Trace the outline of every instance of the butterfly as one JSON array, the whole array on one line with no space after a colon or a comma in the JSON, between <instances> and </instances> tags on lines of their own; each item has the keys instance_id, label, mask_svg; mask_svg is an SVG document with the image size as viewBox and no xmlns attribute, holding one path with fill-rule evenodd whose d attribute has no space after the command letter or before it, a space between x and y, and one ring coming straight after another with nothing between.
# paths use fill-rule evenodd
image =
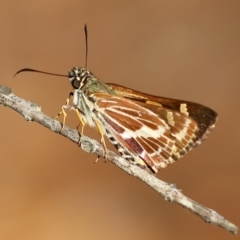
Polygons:
<instances>
[{"instance_id":1,"label":"butterfly","mask_svg":"<svg viewBox=\"0 0 240 240\"><path fill-rule=\"evenodd\" d=\"M63 127L65 124L65 119L67 115L64 109L69 108L76 110L82 128L81 135L86 124L92 127L97 128L101 136L101 142L106 152L105 135L114 146L115 146L122 157L135 164L141 167L149 170L153 173L157 173L159 169L164 168L173 163L202 142L206 138L213 128L217 119L217 113L213 110L200 104L187 101L167 98L152 95L137 91L130 88L112 83L105 83L99 80L85 67L75 67L69 71L68 75L54 74L27 68L22 69L15 74L25 71L29 71L61 76L68 77L73 89L66 101L57 117L63 114ZM86 47L87 45L87 29L85 24ZM72 104L69 103L72 97Z\"/></svg>"}]
</instances>

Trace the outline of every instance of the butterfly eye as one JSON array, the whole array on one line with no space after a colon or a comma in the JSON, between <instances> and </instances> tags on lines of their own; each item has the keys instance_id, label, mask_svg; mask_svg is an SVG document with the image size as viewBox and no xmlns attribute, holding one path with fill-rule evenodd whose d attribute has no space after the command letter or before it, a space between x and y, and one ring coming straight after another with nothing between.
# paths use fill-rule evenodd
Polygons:
<instances>
[{"instance_id":1,"label":"butterfly eye","mask_svg":"<svg viewBox=\"0 0 240 240\"><path fill-rule=\"evenodd\" d=\"M78 89L80 85L80 81L76 79L71 82L71 83L74 89Z\"/></svg>"}]
</instances>

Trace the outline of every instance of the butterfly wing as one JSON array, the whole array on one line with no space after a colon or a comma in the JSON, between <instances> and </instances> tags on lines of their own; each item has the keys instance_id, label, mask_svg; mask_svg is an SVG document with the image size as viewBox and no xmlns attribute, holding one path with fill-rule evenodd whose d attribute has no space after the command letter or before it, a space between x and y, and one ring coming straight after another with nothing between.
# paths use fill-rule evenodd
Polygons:
<instances>
[{"instance_id":1,"label":"butterfly wing","mask_svg":"<svg viewBox=\"0 0 240 240\"><path fill-rule=\"evenodd\" d=\"M211 131L214 127L217 119L217 113L211 109L200 104L187 101L180 100L161 97L148 94L144 93L112 83L107 83L108 86L115 91L117 95L131 100L150 109L162 118L162 109L165 109L170 111L184 113L196 122L198 129L197 135L195 141L195 146L199 145L207 136ZM161 106L163 108L158 108Z\"/></svg>"},{"instance_id":2,"label":"butterfly wing","mask_svg":"<svg viewBox=\"0 0 240 240\"><path fill-rule=\"evenodd\" d=\"M96 113L101 120L104 126L115 140L123 148L139 163L139 157L153 172L157 172L157 169L163 168L172 163L181 157L194 147L199 128L195 120L186 114L186 109L182 110L183 112L172 109L166 108L155 102L150 104L143 101L132 101L133 97L129 99L117 92L117 96L104 93L97 93L91 94L91 98L94 99Z\"/></svg>"}]
</instances>

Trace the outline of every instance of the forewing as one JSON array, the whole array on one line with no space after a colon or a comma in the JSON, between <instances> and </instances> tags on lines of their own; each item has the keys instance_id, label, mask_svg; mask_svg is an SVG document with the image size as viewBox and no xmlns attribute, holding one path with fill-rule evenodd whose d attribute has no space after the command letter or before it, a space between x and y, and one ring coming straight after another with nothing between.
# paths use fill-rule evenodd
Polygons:
<instances>
[{"instance_id":1,"label":"forewing","mask_svg":"<svg viewBox=\"0 0 240 240\"><path fill-rule=\"evenodd\" d=\"M217 113L211 109L200 104L187 101L167 98L152 95L144 93L112 83L107 83L108 86L114 90L117 95L131 100L150 109L154 112L161 117L163 108L170 111L184 113L188 116L195 121L198 127L198 131L195 140L195 146L199 145L207 136L211 131L215 125L217 118ZM161 108L158 107L163 107Z\"/></svg>"},{"instance_id":2,"label":"forewing","mask_svg":"<svg viewBox=\"0 0 240 240\"><path fill-rule=\"evenodd\" d=\"M136 103L120 96L116 96L103 93L96 93L91 95L95 103L95 109L101 119L102 118L108 125L108 131L110 131L114 138L129 152L140 157L146 164L156 172L156 169L165 167L184 155L188 151L193 147L196 138L196 134L199 130L195 121L190 117L180 112L166 109L161 106L152 104L150 110L148 104L142 102Z\"/></svg>"}]
</instances>

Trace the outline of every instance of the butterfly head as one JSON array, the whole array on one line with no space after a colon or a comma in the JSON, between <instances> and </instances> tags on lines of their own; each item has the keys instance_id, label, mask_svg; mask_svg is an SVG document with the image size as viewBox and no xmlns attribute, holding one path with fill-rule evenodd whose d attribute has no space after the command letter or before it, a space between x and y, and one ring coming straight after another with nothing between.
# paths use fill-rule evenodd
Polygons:
<instances>
[{"instance_id":1,"label":"butterfly head","mask_svg":"<svg viewBox=\"0 0 240 240\"><path fill-rule=\"evenodd\" d=\"M93 77L92 73L85 68L86 67L81 68L77 67L74 67L73 69L68 72L68 77L70 82L74 89L81 89L85 84L89 78Z\"/></svg>"}]
</instances>

